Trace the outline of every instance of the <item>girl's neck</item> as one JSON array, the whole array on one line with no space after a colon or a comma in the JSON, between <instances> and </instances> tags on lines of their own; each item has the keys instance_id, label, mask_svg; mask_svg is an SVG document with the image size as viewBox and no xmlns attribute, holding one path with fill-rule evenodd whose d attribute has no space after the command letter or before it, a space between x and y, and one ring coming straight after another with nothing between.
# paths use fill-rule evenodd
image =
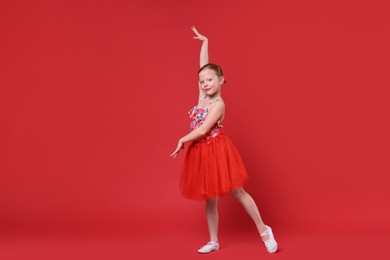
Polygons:
<instances>
[{"instance_id":1,"label":"girl's neck","mask_svg":"<svg viewBox=\"0 0 390 260\"><path fill-rule=\"evenodd\" d=\"M203 97L202 100L213 101L219 99L221 99L221 95L218 95L208 96L207 95Z\"/></svg>"}]
</instances>

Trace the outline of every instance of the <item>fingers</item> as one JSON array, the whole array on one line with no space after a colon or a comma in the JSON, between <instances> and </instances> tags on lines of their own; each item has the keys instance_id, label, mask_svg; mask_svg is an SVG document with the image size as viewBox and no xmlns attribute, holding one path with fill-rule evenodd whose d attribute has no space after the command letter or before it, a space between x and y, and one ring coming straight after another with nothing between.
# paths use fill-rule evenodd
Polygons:
<instances>
[{"instance_id":1,"label":"fingers","mask_svg":"<svg viewBox=\"0 0 390 260\"><path fill-rule=\"evenodd\" d=\"M200 36L200 35L196 28L194 26L191 28L194 33L198 36Z\"/></svg>"},{"instance_id":2,"label":"fingers","mask_svg":"<svg viewBox=\"0 0 390 260\"><path fill-rule=\"evenodd\" d=\"M196 35L197 36L193 37L193 39L197 39L201 41L207 41L207 39L204 35L200 34L194 26L191 28L192 30Z\"/></svg>"},{"instance_id":3,"label":"fingers","mask_svg":"<svg viewBox=\"0 0 390 260\"><path fill-rule=\"evenodd\" d=\"M184 146L181 142L177 147L175 151L169 156L175 158L176 158L177 155L181 149L184 149Z\"/></svg>"},{"instance_id":4,"label":"fingers","mask_svg":"<svg viewBox=\"0 0 390 260\"><path fill-rule=\"evenodd\" d=\"M170 156L171 157L176 158L177 155L180 149L176 149Z\"/></svg>"}]
</instances>

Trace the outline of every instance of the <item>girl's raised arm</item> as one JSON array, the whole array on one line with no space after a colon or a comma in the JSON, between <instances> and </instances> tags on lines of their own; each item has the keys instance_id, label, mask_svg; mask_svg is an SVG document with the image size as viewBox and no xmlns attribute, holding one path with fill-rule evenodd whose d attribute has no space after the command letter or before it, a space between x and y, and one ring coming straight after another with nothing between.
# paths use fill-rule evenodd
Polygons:
<instances>
[{"instance_id":1,"label":"girl's raised arm","mask_svg":"<svg viewBox=\"0 0 390 260\"><path fill-rule=\"evenodd\" d=\"M204 36L199 33L194 26L191 28L196 35L196 36L192 38L200 40L202 41L202 43L200 55L200 67L202 67L207 64L208 64L209 60L208 53L208 39ZM201 88L200 84L199 87L199 100L203 98L204 98L205 94Z\"/></svg>"},{"instance_id":2,"label":"girl's raised arm","mask_svg":"<svg viewBox=\"0 0 390 260\"><path fill-rule=\"evenodd\" d=\"M191 28L196 35L196 36L192 38L200 40L202 41L202 43L200 55L200 67L202 67L207 64L208 64L209 57L208 56L208 39L204 36L199 33L194 26Z\"/></svg>"}]
</instances>

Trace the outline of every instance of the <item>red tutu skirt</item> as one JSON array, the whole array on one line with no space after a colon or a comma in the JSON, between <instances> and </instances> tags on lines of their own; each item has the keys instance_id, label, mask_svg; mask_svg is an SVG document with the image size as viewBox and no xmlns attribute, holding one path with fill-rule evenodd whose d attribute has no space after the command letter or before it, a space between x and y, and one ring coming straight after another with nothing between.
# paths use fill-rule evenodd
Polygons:
<instances>
[{"instance_id":1,"label":"red tutu skirt","mask_svg":"<svg viewBox=\"0 0 390 260\"><path fill-rule=\"evenodd\" d=\"M248 179L248 175L238 151L230 139L221 132L219 135L211 139L200 141L193 141L188 148L184 161L183 171L180 182L180 189L183 196L190 199L203 200L222 195L243 186Z\"/></svg>"}]
</instances>

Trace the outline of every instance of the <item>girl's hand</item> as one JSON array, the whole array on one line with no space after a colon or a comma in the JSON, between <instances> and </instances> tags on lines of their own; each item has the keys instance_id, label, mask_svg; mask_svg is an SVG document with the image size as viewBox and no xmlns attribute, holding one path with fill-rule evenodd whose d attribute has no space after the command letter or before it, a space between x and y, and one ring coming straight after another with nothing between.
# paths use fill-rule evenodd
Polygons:
<instances>
[{"instance_id":1,"label":"girl's hand","mask_svg":"<svg viewBox=\"0 0 390 260\"><path fill-rule=\"evenodd\" d=\"M175 158L179 152L181 150L179 149L184 149L184 143L180 141L179 140L176 150L169 156Z\"/></svg>"},{"instance_id":2,"label":"girl's hand","mask_svg":"<svg viewBox=\"0 0 390 260\"><path fill-rule=\"evenodd\" d=\"M198 39L202 41L207 41L208 39L204 36L199 33L194 26L191 28L196 35L196 36L192 38L197 39Z\"/></svg>"}]
</instances>

